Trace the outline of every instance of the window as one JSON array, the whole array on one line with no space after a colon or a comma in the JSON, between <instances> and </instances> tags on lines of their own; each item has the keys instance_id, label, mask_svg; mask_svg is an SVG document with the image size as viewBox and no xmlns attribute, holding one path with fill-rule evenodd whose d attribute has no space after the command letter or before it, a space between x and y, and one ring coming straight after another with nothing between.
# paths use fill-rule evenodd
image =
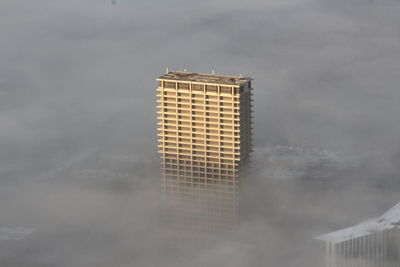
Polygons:
<instances>
[{"instance_id":1,"label":"window","mask_svg":"<svg viewBox=\"0 0 400 267\"><path fill-rule=\"evenodd\" d=\"M164 86L165 88L174 89L176 88L176 83L174 82L164 82Z\"/></svg>"},{"instance_id":2,"label":"window","mask_svg":"<svg viewBox=\"0 0 400 267\"><path fill-rule=\"evenodd\" d=\"M211 92L218 93L218 86L212 85L206 85L206 88L207 92Z\"/></svg>"},{"instance_id":3,"label":"window","mask_svg":"<svg viewBox=\"0 0 400 267\"><path fill-rule=\"evenodd\" d=\"M204 89L204 85L200 84L192 84L192 91L203 91Z\"/></svg>"},{"instance_id":4,"label":"window","mask_svg":"<svg viewBox=\"0 0 400 267\"><path fill-rule=\"evenodd\" d=\"M178 89L183 90L189 90L189 84L187 83L178 83L177 86L178 84Z\"/></svg>"},{"instance_id":5,"label":"window","mask_svg":"<svg viewBox=\"0 0 400 267\"><path fill-rule=\"evenodd\" d=\"M220 89L221 89L221 93L231 94L232 92L232 87L225 86L221 86Z\"/></svg>"}]
</instances>

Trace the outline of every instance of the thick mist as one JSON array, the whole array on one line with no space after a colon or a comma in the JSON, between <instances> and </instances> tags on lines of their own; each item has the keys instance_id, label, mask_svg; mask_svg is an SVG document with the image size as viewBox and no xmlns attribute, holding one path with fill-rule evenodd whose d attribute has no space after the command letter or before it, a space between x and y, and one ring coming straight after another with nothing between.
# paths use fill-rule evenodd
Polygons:
<instances>
[{"instance_id":1,"label":"thick mist","mask_svg":"<svg viewBox=\"0 0 400 267\"><path fill-rule=\"evenodd\" d=\"M319 266L323 250L320 243L312 239L316 235L346 227L371 217L379 216L399 201L400 119L399 91L400 55L400 2L393 0L319 0L241 1L233 0L195 1L59 0L18 1L1 0L0 8L0 266L141 266L267 266L300 267ZM160 226L159 165L156 143L156 79L167 67L171 70L185 69L195 72L211 72L212 68L219 74L254 76L254 149L251 173L241 188L241 208L237 231L234 238L209 241L208 246L197 246L196 241L178 241Z\"/></svg>"}]
</instances>

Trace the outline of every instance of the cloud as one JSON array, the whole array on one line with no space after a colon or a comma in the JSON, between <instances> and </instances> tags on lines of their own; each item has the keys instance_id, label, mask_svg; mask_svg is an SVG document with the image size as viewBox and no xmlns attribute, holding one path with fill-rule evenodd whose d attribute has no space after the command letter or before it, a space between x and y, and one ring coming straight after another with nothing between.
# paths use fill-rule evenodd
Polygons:
<instances>
[{"instance_id":1,"label":"cloud","mask_svg":"<svg viewBox=\"0 0 400 267\"><path fill-rule=\"evenodd\" d=\"M194 265L243 266L312 266L321 254L313 248L312 236L353 224L381 213L398 202L399 116L399 43L398 16L400 5L394 0L378 1L257 1L244 2L234 1L119 1L117 6L109 1L36 1L32 3L4 0L0 4L0 58L0 215L0 228L32 225L36 230L19 241L5 240L0 243L0 257L4 266L185 266L190 262ZM177 249L173 238L159 227L159 166L156 151L155 80L166 67L173 69L186 68L190 71L254 75L255 150L252 174L243 186L243 202L236 240L219 240L207 246L197 246L185 241Z\"/></svg>"}]
</instances>

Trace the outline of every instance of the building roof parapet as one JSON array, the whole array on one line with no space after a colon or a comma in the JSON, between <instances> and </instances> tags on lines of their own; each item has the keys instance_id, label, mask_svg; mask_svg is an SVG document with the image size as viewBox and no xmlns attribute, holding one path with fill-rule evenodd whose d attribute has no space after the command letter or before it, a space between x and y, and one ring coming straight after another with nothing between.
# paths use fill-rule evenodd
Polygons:
<instances>
[{"instance_id":1,"label":"building roof parapet","mask_svg":"<svg viewBox=\"0 0 400 267\"><path fill-rule=\"evenodd\" d=\"M228 76L224 75L206 74L186 72L169 72L159 77L159 79L166 80L182 81L189 82L197 82L202 83L217 84L235 86L239 86L253 79L248 77L238 76Z\"/></svg>"}]
</instances>

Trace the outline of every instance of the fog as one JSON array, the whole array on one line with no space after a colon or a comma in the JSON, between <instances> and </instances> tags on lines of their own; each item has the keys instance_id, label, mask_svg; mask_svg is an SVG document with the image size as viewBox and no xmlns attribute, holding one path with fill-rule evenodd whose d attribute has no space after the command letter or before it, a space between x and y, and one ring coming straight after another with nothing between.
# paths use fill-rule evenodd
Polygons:
<instances>
[{"instance_id":1,"label":"fog","mask_svg":"<svg viewBox=\"0 0 400 267\"><path fill-rule=\"evenodd\" d=\"M303 0L241 1L235 0L191 1L63 0L55 1L45 0L29 1L1 0L0 8L0 266L206 266L318 266L323 252L314 236L349 226L371 217L379 216L399 201L400 117L400 77L400 2L393 0ZM249 76L254 78L254 149L251 173L242 187L242 208L235 238L216 240L198 248L195 240L178 242L160 226L159 169L156 141L156 78L167 69L187 71Z\"/></svg>"}]
</instances>

